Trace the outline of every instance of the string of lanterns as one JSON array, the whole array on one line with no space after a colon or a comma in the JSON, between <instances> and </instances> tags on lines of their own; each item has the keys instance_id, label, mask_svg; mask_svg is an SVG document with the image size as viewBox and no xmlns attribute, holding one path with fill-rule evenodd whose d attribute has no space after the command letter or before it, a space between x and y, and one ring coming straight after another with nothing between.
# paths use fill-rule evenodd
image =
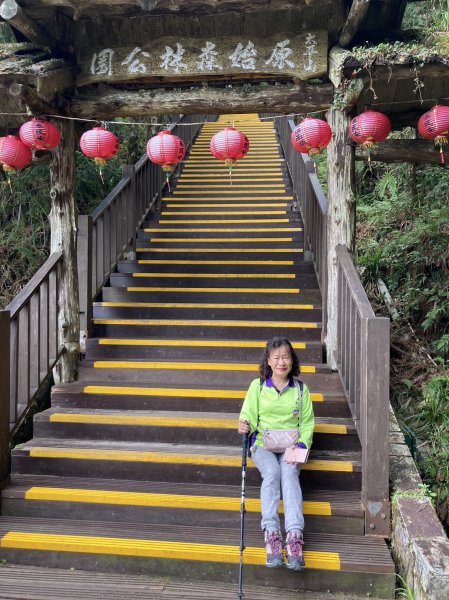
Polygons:
<instances>
[{"instance_id":1,"label":"string of lanterns","mask_svg":"<svg viewBox=\"0 0 449 600\"><path fill-rule=\"evenodd\" d=\"M60 144L61 136L58 127L44 119L34 118L21 126L19 136L9 135L0 138L0 162L7 176L26 167L32 162L32 150L52 150ZM368 110L351 119L348 132L351 139L367 151L369 162L377 144L383 142L391 132L391 122L387 115L377 111ZM324 119L306 118L296 126L291 135L291 144L299 153L307 153L312 159L320 154L328 145L332 138L331 128ZM151 138L147 144L147 153L150 160L161 166L167 177L167 182L176 165L184 159L186 150L183 140L165 129ZM246 135L234 127L226 127L211 138L210 149L213 156L227 165L231 174L233 166L249 152L250 144ZM117 136L104 127L95 127L81 135L80 148L84 155L93 159L100 169L112 158L118 153L120 146ZM449 106L437 105L422 115L418 123L418 132L422 138L433 141L441 153L441 163L445 163L443 147L449 143Z\"/></svg>"}]
</instances>

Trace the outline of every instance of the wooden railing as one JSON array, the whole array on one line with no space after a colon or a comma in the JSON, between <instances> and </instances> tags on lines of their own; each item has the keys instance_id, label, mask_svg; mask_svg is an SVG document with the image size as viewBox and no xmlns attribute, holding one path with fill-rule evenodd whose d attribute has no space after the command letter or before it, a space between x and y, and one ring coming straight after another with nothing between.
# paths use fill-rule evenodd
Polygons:
<instances>
[{"instance_id":1,"label":"wooden railing","mask_svg":"<svg viewBox=\"0 0 449 600\"><path fill-rule=\"evenodd\" d=\"M366 522L367 532L379 535L389 535L389 400L390 330L389 319L375 316L357 273L348 250L345 246L337 246L338 288L338 347L337 356L339 371L362 447L362 496L366 509Z\"/></svg>"},{"instance_id":2,"label":"wooden railing","mask_svg":"<svg viewBox=\"0 0 449 600\"><path fill-rule=\"evenodd\" d=\"M158 208L163 185L160 167L149 161L147 153L133 166L123 166L123 178L91 215L78 217L78 266L80 293L80 320L82 352L85 340L90 336L92 302L108 279L118 262L126 256L133 256L136 245L136 233L140 225L152 209ZM166 127L184 141L188 150L200 128L202 122L213 117L205 115L180 115L179 119ZM172 176L177 174L178 166Z\"/></svg>"},{"instance_id":3,"label":"wooden railing","mask_svg":"<svg viewBox=\"0 0 449 600\"><path fill-rule=\"evenodd\" d=\"M53 368L63 352L59 338L58 315L59 284L62 254L56 253L51 256L7 307L0 314L0 482L7 477L9 470L10 440L22 423L36 397L44 385L48 383Z\"/></svg>"},{"instance_id":4,"label":"wooden railing","mask_svg":"<svg viewBox=\"0 0 449 600\"><path fill-rule=\"evenodd\" d=\"M286 118L277 118L276 122L278 134L280 138L288 170L292 181L295 199L294 206L297 205L302 215L304 226L305 252L309 251L311 253L323 301L323 312L322 335L324 339L326 331L327 266L327 248L326 241L327 211L328 207L326 197L318 180L314 163L307 154L300 154L295 150L290 142L291 133L295 126L294 120Z\"/></svg>"},{"instance_id":5,"label":"wooden railing","mask_svg":"<svg viewBox=\"0 0 449 600\"><path fill-rule=\"evenodd\" d=\"M365 508L365 533L388 536L390 531L389 506L389 435L388 431L389 409L389 319L375 317L347 248L339 245L336 249L338 264L338 369L362 448L362 498ZM326 240L328 204L315 172L315 166L307 155L296 153L289 140L295 125L292 119L277 118L276 126L293 186L293 192L300 207L304 225L306 247L311 253L323 299L323 332L326 326L327 252Z\"/></svg>"},{"instance_id":6,"label":"wooden railing","mask_svg":"<svg viewBox=\"0 0 449 600\"><path fill-rule=\"evenodd\" d=\"M62 253L52 255L6 309L0 311L0 486L8 477L10 470L10 447L13 436L26 418L35 399L48 386L53 368L64 351L60 341L60 329L58 309L60 271L62 267ZM123 167L123 178L90 216L79 216L78 245L78 259L80 306L80 324L84 339L90 330L92 307L92 302L120 259L135 252L136 230L160 199L162 187L160 168L149 161L145 153L135 166ZM166 127L184 140L188 149L204 121L216 117L204 115L180 115L176 122Z\"/></svg>"}]
</instances>

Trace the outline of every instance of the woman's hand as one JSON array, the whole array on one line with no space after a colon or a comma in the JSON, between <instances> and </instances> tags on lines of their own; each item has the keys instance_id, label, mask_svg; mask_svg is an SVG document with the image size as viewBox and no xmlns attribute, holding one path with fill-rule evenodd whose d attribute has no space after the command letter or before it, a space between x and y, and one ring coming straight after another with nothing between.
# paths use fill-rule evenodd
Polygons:
<instances>
[{"instance_id":1,"label":"woman's hand","mask_svg":"<svg viewBox=\"0 0 449 600\"><path fill-rule=\"evenodd\" d=\"M250 426L248 421L244 420L239 420L238 425L238 433L242 435L248 434L250 430Z\"/></svg>"},{"instance_id":2,"label":"woman's hand","mask_svg":"<svg viewBox=\"0 0 449 600\"><path fill-rule=\"evenodd\" d=\"M286 460L285 455L284 456L284 462L288 464L295 464L295 462L290 460ZM292 451L293 450L296 448L296 444L293 445L289 447Z\"/></svg>"}]
</instances>

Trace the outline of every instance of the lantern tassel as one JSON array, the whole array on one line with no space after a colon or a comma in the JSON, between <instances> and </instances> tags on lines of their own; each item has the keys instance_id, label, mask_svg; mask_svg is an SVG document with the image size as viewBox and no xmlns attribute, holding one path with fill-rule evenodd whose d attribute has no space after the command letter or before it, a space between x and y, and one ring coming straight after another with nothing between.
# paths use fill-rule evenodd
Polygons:
<instances>
[{"instance_id":1,"label":"lantern tassel","mask_svg":"<svg viewBox=\"0 0 449 600\"><path fill-rule=\"evenodd\" d=\"M444 164L445 164L445 159L444 154L443 145L444 144L440 143L440 149L441 163Z\"/></svg>"},{"instance_id":2,"label":"lantern tassel","mask_svg":"<svg viewBox=\"0 0 449 600\"><path fill-rule=\"evenodd\" d=\"M232 178L232 169L233 165L231 163L229 166L230 185L232 186L233 185Z\"/></svg>"},{"instance_id":3,"label":"lantern tassel","mask_svg":"<svg viewBox=\"0 0 449 600\"><path fill-rule=\"evenodd\" d=\"M170 182L170 172L168 171L166 171L166 181L168 188L168 192L171 193Z\"/></svg>"}]
</instances>

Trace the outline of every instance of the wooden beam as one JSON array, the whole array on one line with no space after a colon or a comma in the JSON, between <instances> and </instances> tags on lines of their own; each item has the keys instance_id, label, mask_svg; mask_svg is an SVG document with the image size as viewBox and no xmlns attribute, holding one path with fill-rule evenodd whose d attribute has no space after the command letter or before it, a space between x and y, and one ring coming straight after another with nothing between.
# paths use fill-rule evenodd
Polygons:
<instances>
[{"instance_id":1,"label":"wooden beam","mask_svg":"<svg viewBox=\"0 0 449 600\"><path fill-rule=\"evenodd\" d=\"M378 144L376 148L371 154L371 160L385 162L398 162L421 163L441 164L441 157L438 148L431 142L425 140L413 139L407 140L404 139L400 140L388 140ZM356 160L367 160L367 154L361 147L357 146L355 150L355 156ZM449 157L449 151L446 147L446 153Z\"/></svg>"},{"instance_id":2,"label":"wooden beam","mask_svg":"<svg viewBox=\"0 0 449 600\"><path fill-rule=\"evenodd\" d=\"M38 96L36 90L33 88L22 84L14 83L9 88L9 93L20 101L29 108L34 115L53 114L57 111L54 106L46 102Z\"/></svg>"},{"instance_id":3,"label":"wooden beam","mask_svg":"<svg viewBox=\"0 0 449 600\"><path fill-rule=\"evenodd\" d=\"M57 56L62 56L65 58L70 58L70 50L64 47L56 40L45 32L43 28L25 12L15 0L4 0L0 6L0 16L11 25L23 34L26 38L35 43L40 47L50 50Z\"/></svg>"},{"instance_id":4,"label":"wooden beam","mask_svg":"<svg viewBox=\"0 0 449 600\"><path fill-rule=\"evenodd\" d=\"M364 88L364 84L362 79L354 77L349 81L343 78L343 69L345 62L353 55L348 51L337 45L330 50L329 57L329 78L336 88L333 106L338 106L341 110L350 111L356 105L361 94Z\"/></svg>"},{"instance_id":5,"label":"wooden beam","mask_svg":"<svg viewBox=\"0 0 449 600\"><path fill-rule=\"evenodd\" d=\"M357 76L363 79L365 83L372 82L374 86L377 84L381 85L394 80L412 79L415 75L415 67L420 79L427 78L431 78L448 77L448 66L445 62L436 60L416 66L412 61L408 64L393 63L384 65L380 64L374 64L368 68L356 61L350 60L348 65L346 61L343 71L343 77L349 80L353 77L354 72L357 72Z\"/></svg>"},{"instance_id":6,"label":"wooden beam","mask_svg":"<svg viewBox=\"0 0 449 600\"><path fill-rule=\"evenodd\" d=\"M349 45L356 34L368 11L371 1L372 0L353 0L345 25L343 27L339 37L339 43L342 47L346 47Z\"/></svg>"},{"instance_id":7,"label":"wooden beam","mask_svg":"<svg viewBox=\"0 0 449 600\"><path fill-rule=\"evenodd\" d=\"M73 18L77 19L86 15L123 14L167 14L171 15L184 14L190 14L196 16L228 11L251 12L258 10L271 11L281 11L297 9L309 4L311 0L252 0L192 0L188 2L184 0L136 0L132 2L124 0L26 0L27 7L61 7L73 10Z\"/></svg>"},{"instance_id":8,"label":"wooden beam","mask_svg":"<svg viewBox=\"0 0 449 600\"><path fill-rule=\"evenodd\" d=\"M218 88L206 87L187 89L178 89L118 90L103 87L95 88L84 94L71 99L68 110L71 116L84 118L105 119L130 116L139 117L154 115L183 113L188 114L219 114L225 111L231 113L252 112L306 113L328 109L331 105L333 97L333 85L327 84L294 86L294 84L266 85L253 85L225 87Z\"/></svg>"}]
</instances>

